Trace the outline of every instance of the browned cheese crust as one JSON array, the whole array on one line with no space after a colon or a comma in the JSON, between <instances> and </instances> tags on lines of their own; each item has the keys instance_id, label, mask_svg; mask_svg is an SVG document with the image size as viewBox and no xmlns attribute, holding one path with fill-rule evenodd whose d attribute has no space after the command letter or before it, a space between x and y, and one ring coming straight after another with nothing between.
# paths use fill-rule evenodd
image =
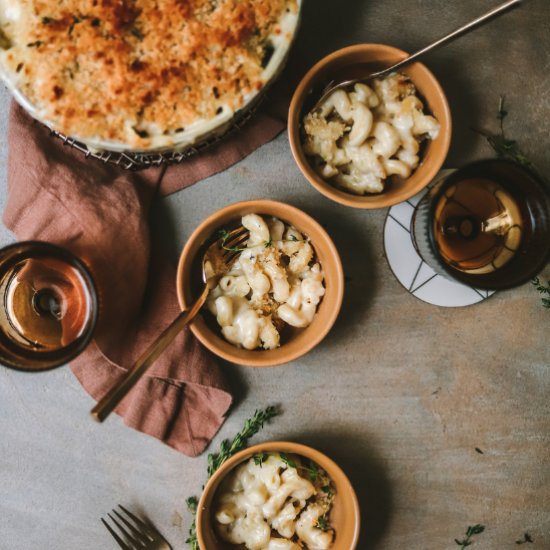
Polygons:
<instances>
[{"instance_id":1,"label":"browned cheese crust","mask_svg":"<svg viewBox=\"0 0 550 550\"><path fill-rule=\"evenodd\" d=\"M9 71L13 71L18 87L40 113L42 119L49 120L54 128L68 135L114 140L140 148L150 147L152 134L176 134L198 119L212 119L223 105L236 111L250 94L262 87L262 65L270 54L269 37L282 32L279 23L286 10L297 10L296 0L93 0L22 1L26 11L25 28L10 38L12 45L5 58Z\"/></svg>"}]
</instances>

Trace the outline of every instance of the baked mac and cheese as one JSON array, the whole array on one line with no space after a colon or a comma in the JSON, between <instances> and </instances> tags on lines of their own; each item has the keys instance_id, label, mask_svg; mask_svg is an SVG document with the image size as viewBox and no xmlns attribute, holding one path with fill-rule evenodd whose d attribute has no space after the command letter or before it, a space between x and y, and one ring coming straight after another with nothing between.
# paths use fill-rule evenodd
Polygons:
<instances>
[{"instance_id":1,"label":"baked mac and cheese","mask_svg":"<svg viewBox=\"0 0 550 550\"><path fill-rule=\"evenodd\" d=\"M239 255L230 270L210 293L207 302L207 307L216 318L225 339L234 344L252 350L257 348L274 349L280 345L280 330L286 325L303 328L311 323L325 291L323 283L324 277L321 265L315 259L314 250L309 240L294 228L275 218L265 219L255 213L242 217L242 225L250 231L246 246L238 249Z\"/></svg>"},{"instance_id":2,"label":"baked mac and cheese","mask_svg":"<svg viewBox=\"0 0 550 550\"><path fill-rule=\"evenodd\" d=\"M88 143L116 150L127 148L144 150L194 142L206 133L227 122L257 94L281 67L296 29L300 0L165 0L161 2L145 0L62 0L57 1L21 0L0 0L0 74L19 100L35 116L60 132Z\"/></svg>"},{"instance_id":3,"label":"baked mac and cheese","mask_svg":"<svg viewBox=\"0 0 550 550\"><path fill-rule=\"evenodd\" d=\"M343 190L356 194L379 193L384 190L384 183L387 178L394 175L404 179L409 177L419 164L420 142L425 139L436 139L440 129L438 121L432 116L425 114L422 102L417 96L415 86L405 75L395 74L383 79L374 79L372 88L362 83L355 84L353 91L336 90L315 112L308 113L303 122L304 138L304 151L310 158L312 165L319 175Z\"/></svg>"},{"instance_id":4,"label":"baked mac and cheese","mask_svg":"<svg viewBox=\"0 0 550 550\"><path fill-rule=\"evenodd\" d=\"M283 453L260 453L236 468L222 484L216 496L213 509L216 530L222 539L235 545L244 544L248 550L326 550L331 548L335 534L330 525L329 515L334 495L334 488L327 474L314 463L304 458L293 456L289 457Z\"/></svg>"}]
</instances>

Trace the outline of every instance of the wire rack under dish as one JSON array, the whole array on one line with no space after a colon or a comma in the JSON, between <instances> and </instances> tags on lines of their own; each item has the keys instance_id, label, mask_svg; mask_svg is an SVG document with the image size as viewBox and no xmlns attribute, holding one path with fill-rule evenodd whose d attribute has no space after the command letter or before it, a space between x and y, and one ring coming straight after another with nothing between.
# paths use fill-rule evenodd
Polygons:
<instances>
[{"instance_id":1,"label":"wire rack under dish","mask_svg":"<svg viewBox=\"0 0 550 550\"><path fill-rule=\"evenodd\" d=\"M218 135L214 135L184 149L180 151L169 151L154 153L132 152L116 152L104 150L98 151L91 151L84 143L56 131L51 130L51 135L62 140L65 145L72 147L84 154L86 158L92 158L105 163L115 165L127 170L140 170L156 166L178 164L192 157L217 144L242 129L256 113L259 106L265 98L265 93L255 103L244 111L236 115L228 129Z\"/></svg>"}]
</instances>

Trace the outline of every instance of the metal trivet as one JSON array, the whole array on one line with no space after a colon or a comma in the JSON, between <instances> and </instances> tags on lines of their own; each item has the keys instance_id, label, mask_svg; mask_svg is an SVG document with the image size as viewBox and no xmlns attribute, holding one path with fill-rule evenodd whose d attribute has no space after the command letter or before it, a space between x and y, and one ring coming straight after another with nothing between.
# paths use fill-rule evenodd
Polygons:
<instances>
[{"instance_id":1,"label":"metal trivet","mask_svg":"<svg viewBox=\"0 0 550 550\"><path fill-rule=\"evenodd\" d=\"M64 145L72 147L84 154L86 158L92 158L108 164L112 164L127 170L140 170L155 166L177 164L186 160L217 144L224 139L242 129L258 110L259 105L263 102L265 95L261 95L253 105L248 107L245 111L237 114L230 126L225 132L205 139L197 144L191 145L180 151L170 151L155 153L125 152L116 152L105 150L93 152L82 142L56 131L50 130L51 135L62 140Z\"/></svg>"}]
</instances>

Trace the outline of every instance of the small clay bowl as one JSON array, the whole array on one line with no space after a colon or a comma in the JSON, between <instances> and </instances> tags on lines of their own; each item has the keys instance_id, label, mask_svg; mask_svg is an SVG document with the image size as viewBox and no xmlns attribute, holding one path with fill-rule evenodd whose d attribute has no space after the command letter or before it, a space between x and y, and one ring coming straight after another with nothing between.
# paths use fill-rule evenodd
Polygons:
<instances>
[{"instance_id":1,"label":"small clay bowl","mask_svg":"<svg viewBox=\"0 0 550 550\"><path fill-rule=\"evenodd\" d=\"M292 361L305 354L321 342L333 325L339 313L343 299L344 279L343 270L337 249L324 229L312 218L300 210L285 203L267 200L254 200L232 204L215 212L199 225L189 238L181 254L177 275L177 292L180 305L183 309L190 307L203 287L200 265L204 248L215 240L217 233L221 229L239 225L243 215L254 213L266 216L273 216L294 227L309 239L315 251L316 260L320 263L324 273L326 290L313 321L308 327L301 329L287 328L280 347L272 350L248 350L235 346L224 339L214 317L209 321L210 313L204 311L197 316L190 327L194 334L201 343L215 354L230 362L248 366L259 367L275 366Z\"/></svg>"},{"instance_id":2,"label":"small clay bowl","mask_svg":"<svg viewBox=\"0 0 550 550\"><path fill-rule=\"evenodd\" d=\"M213 505L218 487L225 477L238 465L250 459L253 455L263 452L283 452L289 455L294 454L310 459L325 471L332 480L335 490L333 505L329 518L331 526L335 529L335 539L332 546L332 550L356 550L360 531L360 512L356 494L348 478L338 465L324 454L308 446L291 442L274 441L259 444L239 452L227 461L215 472L206 485L198 504L196 523L197 529L197 536L200 550L234 550L244 548L223 542L216 534L214 527Z\"/></svg>"},{"instance_id":3,"label":"small clay bowl","mask_svg":"<svg viewBox=\"0 0 550 550\"><path fill-rule=\"evenodd\" d=\"M440 85L432 73L421 63L412 64L399 71L409 76L424 104L424 112L431 114L439 121L441 128L439 135L435 140L425 142L421 149L421 163L407 180L393 179L386 181L386 188L382 193L360 196L339 189L323 179L313 170L302 148L301 126L302 120L322 94L322 90L331 80L340 81L365 75L392 65L408 56L406 52L390 46L377 44L360 44L339 50L322 59L305 75L294 93L289 110L288 130L291 149L296 162L306 179L319 191L330 199L347 206L366 209L384 208L403 202L416 194L429 184L441 168L446 158L450 146L452 127L451 116L446 97Z\"/></svg>"}]
</instances>

